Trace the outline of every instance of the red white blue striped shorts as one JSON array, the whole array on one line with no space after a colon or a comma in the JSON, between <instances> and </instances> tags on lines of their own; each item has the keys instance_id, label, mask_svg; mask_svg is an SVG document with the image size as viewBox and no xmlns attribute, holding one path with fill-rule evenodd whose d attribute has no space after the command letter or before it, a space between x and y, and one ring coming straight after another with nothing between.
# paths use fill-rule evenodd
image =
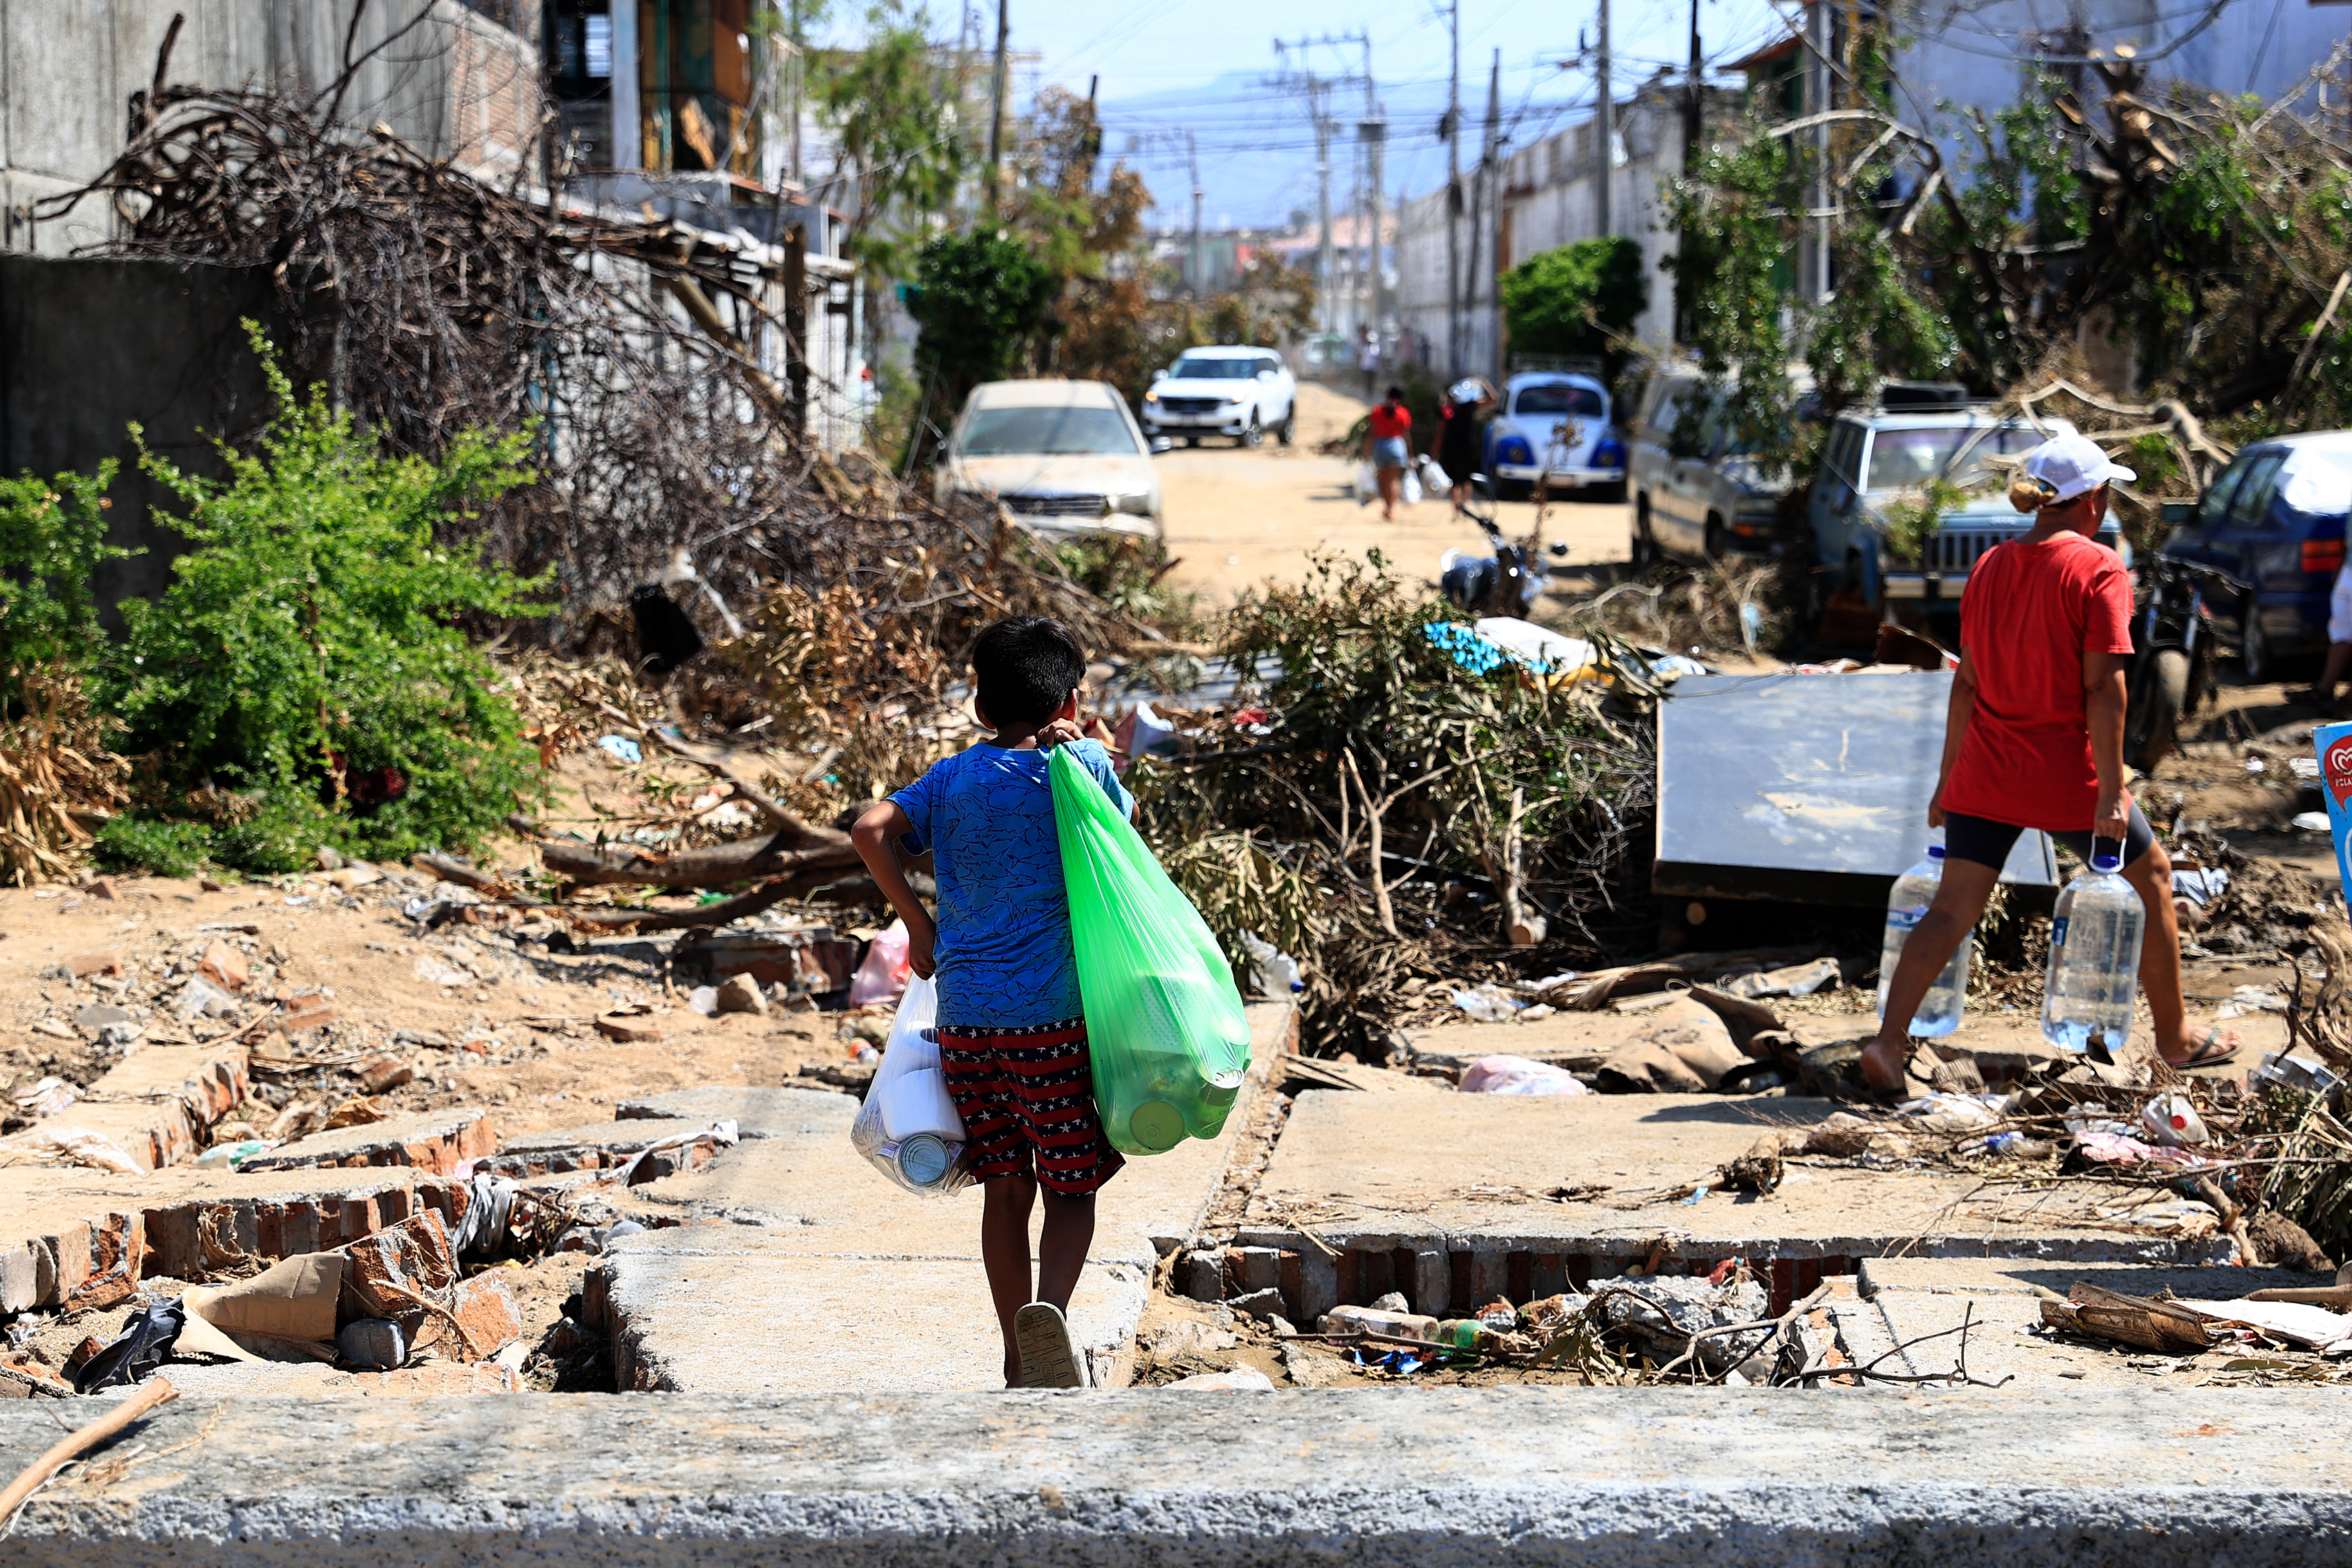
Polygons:
<instances>
[{"instance_id":1,"label":"red white blue striped shorts","mask_svg":"<svg viewBox=\"0 0 2352 1568\"><path fill-rule=\"evenodd\" d=\"M982 1180L1029 1173L1033 1166L1039 1184L1052 1193L1073 1197L1095 1193L1125 1162L1104 1137L1094 1094L1084 1019L1074 1019L1037 1026L1002 1028L939 1026L938 1040L947 1087L964 1124L969 1166Z\"/></svg>"}]
</instances>

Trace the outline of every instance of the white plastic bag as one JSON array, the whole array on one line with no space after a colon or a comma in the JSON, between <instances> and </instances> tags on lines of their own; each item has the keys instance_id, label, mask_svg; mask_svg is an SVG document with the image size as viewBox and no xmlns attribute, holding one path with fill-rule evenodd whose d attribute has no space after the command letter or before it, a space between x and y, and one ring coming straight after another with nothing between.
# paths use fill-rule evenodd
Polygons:
<instances>
[{"instance_id":1,"label":"white plastic bag","mask_svg":"<svg viewBox=\"0 0 2352 1568\"><path fill-rule=\"evenodd\" d=\"M1463 1092L1529 1095L1584 1095L1591 1092L1565 1068L1514 1055L1499 1054L1481 1058L1464 1071L1457 1088Z\"/></svg>"},{"instance_id":2,"label":"white plastic bag","mask_svg":"<svg viewBox=\"0 0 2352 1568\"><path fill-rule=\"evenodd\" d=\"M879 1066L850 1132L854 1148L894 1183L922 1197L938 1197L963 1189L975 1180L963 1163L964 1130L946 1089L936 1034L936 987L932 979L911 976L901 997Z\"/></svg>"},{"instance_id":3,"label":"white plastic bag","mask_svg":"<svg viewBox=\"0 0 2352 1568\"><path fill-rule=\"evenodd\" d=\"M1376 470L1369 461L1359 465L1354 482L1354 494L1359 507L1365 506L1379 498Z\"/></svg>"},{"instance_id":4,"label":"white plastic bag","mask_svg":"<svg viewBox=\"0 0 2352 1568\"><path fill-rule=\"evenodd\" d=\"M1402 472L1400 500L1406 506L1417 506L1423 500L1423 494L1421 481L1413 467L1408 465Z\"/></svg>"},{"instance_id":5,"label":"white plastic bag","mask_svg":"<svg viewBox=\"0 0 2352 1568\"><path fill-rule=\"evenodd\" d=\"M1433 455L1423 454L1417 459L1414 468L1424 492L1431 497L1450 497L1453 481Z\"/></svg>"}]
</instances>

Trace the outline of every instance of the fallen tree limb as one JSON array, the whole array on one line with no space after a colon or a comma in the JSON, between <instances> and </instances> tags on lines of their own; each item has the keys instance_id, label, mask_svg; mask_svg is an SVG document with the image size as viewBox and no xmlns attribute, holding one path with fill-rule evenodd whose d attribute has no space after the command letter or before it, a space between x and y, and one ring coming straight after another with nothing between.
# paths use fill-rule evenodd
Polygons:
<instances>
[{"instance_id":1,"label":"fallen tree limb","mask_svg":"<svg viewBox=\"0 0 2352 1568\"><path fill-rule=\"evenodd\" d=\"M777 829L810 837L822 832L780 804L736 769L730 760L687 741L669 726L656 726L646 733L656 742L670 751L712 771L735 787L736 794L761 812Z\"/></svg>"},{"instance_id":2,"label":"fallen tree limb","mask_svg":"<svg viewBox=\"0 0 2352 1568\"><path fill-rule=\"evenodd\" d=\"M412 864L446 881L475 889L500 904L550 915L578 927L643 931L723 925L763 911L814 885L799 877L780 877L734 898L687 911L665 911L608 907L590 907L548 903L528 897L503 879L447 856L424 852L412 857Z\"/></svg>"},{"instance_id":3,"label":"fallen tree limb","mask_svg":"<svg viewBox=\"0 0 2352 1568\"><path fill-rule=\"evenodd\" d=\"M581 885L626 884L709 888L816 870L854 870L862 864L848 834L799 825L798 829L782 831L766 838L740 840L705 848L667 853L632 846L599 850L591 844L542 841L535 846L547 871Z\"/></svg>"},{"instance_id":4,"label":"fallen tree limb","mask_svg":"<svg viewBox=\"0 0 2352 1568\"><path fill-rule=\"evenodd\" d=\"M0 1493L0 1526L5 1526L23 1502L68 1462L120 1433L153 1409L179 1396L179 1392L168 1378L160 1375L148 1382L107 1414L73 1431L40 1456Z\"/></svg>"}]
</instances>

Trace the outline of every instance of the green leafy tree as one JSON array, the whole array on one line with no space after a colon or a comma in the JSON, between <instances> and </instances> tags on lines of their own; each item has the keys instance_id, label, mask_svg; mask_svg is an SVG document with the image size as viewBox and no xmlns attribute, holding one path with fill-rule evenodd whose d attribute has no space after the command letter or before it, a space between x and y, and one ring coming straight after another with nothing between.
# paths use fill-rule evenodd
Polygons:
<instances>
[{"instance_id":1,"label":"green leafy tree","mask_svg":"<svg viewBox=\"0 0 2352 1568\"><path fill-rule=\"evenodd\" d=\"M963 57L932 42L929 13L885 2L867 12L867 37L858 48L813 51L807 73L809 99L835 138L837 162L830 182L819 183L820 196L848 207L847 247L876 279L906 277L938 214L950 208L973 164L973 131L985 131L965 110L971 72Z\"/></svg>"},{"instance_id":2,"label":"green leafy tree","mask_svg":"<svg viewBox=\"0 0 2352 1568\"><path fill-rule=\"evenodd\" d=\"M931 406L951 420L974 385L1011 376L1044 325L1063 281L1026 246L1005 230L992 229L968 234L937 235L920 252L918 287L910 292L907 307L920 329L914 353L916 370L931 392Z\"/></svg>"},{"instance_id":3,"label":"green leafy tree","mask_svg":"<svg viewBox=\"0 0 2352 1568\"><path fill-rule=\"evenodd\" d=\"M1538 254L1512 268L1500 282L1505 323L1513 350L1534 355L1604 357L1612 354L1648 305L1648 288L1639 241L1622 235L1575 243Z\"/></svg>"},{"instance_id":4,"label":"green leafy tree","mask_svg":"<svg viewBox=\"0 0 2352 1568\"><path fill-rule=\"evenodd\" d=\"M94 477L67 473L47 480L27 474L15 479L0 479L0 672L9 706L19 696L18 671L61 664L85 672L98 661L105 645L95 594L95 576L101 564L132 553L106 543L108 501L103 496L116 472L110 459Z\"/></svg>"},{"instance_id":5,"label":"green leafy tree","mask_svg":"<svg viewBox=\"0 0 2352 1568\"><path fill-rule=\"evenodd\" d=\"M469 847L543 788L512 704L494 694L496 670L452 622L545 614L534 595L546 585L485 564L478 547L441 543L481 507L531 476L521 465L530 437L465 432L436 457L386 457L316 390L300 400L257 326L247 323L277 405L276 423L250 452L221 446L226 477L204 479L142 448L142 465L186 507L186 517L161 516L194 547L173 563L173 580L156 602L126 602L127 656L106 703L129 725L128 750L154 752L171 779L242 796L213 840L221 858L262 872L291 869L321 842L391 856L425 846Z\"/></svg>"}]
</instances>

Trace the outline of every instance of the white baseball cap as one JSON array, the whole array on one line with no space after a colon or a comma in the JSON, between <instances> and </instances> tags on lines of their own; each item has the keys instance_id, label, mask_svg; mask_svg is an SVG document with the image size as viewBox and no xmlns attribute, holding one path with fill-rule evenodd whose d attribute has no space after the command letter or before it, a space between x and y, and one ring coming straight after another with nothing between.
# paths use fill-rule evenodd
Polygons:
<instances>
[{"instance_id":1,"label":"white baseball cap","mask_svg":"<svg viewBox=\"0 0 2352 1568\"><path fill-rule=\"evenodd\" d=\"M2095 441L2078 433L2068 433L2053 437L2029 452L2023 459L2024 473L2053 488L2057 502L2070 501L2109 481L2133 481L2137 473L2114 462Z\"/></svg>"}]
</instances>

